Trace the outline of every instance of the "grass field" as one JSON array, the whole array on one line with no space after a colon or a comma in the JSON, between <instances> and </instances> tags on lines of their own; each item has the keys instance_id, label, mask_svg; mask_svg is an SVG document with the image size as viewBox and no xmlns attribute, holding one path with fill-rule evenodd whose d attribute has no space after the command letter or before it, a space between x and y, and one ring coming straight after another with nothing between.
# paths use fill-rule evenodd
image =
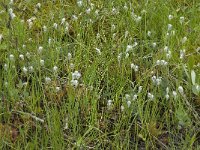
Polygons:
<instances>
[{"instance_id":1,"label":"grass field","mask_svg":"<svg viewBox=\"0 0 200 150\"><path fill-rule=\"evenodd\" d=\"M136 149L140 150L147 149L168 149L193 150L200 149L200 0L90 0L13 0L0 0L0 149L6 150L11 149L53 149L57 150L66 149Z\"/></svg>"}]
</instances>

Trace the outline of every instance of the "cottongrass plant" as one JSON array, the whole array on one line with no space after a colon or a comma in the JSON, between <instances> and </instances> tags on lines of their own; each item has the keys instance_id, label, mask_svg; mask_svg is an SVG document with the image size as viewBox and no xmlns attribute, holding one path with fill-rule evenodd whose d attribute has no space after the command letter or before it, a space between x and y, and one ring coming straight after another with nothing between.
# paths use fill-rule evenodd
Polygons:
<instances>
[{"instance_id":1,"label":"cottongrass plant","mask_svg":"<svg viewBox=\"0 0 200 150\"><path fill-rule=\"evenodd\" d=\"M200 123L200 52L200 34L199 25L200 19L199 12L200 4L199 0L169 1L148 1L144 0L138 1L124 1L120 0L112 1L81 0L73 1L54 0L50 1L15 1L11 0L0 2L0 140L0 149L7 149L200 149L199 133Z\"/></svg>"}]
</instances>

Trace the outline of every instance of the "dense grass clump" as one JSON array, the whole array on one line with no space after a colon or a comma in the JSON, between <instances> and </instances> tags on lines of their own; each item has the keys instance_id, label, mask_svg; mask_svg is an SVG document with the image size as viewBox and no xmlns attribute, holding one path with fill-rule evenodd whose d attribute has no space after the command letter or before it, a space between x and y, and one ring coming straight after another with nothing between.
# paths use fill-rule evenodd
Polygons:
<instances>
[{"instance_id":1,"label":"dense grass clump","mask_svg":"<svg viewBox=\"0 0 200 150\"><path fill-rule=\"evenodd\" d=\"M117 0L113 1L105 0L51 0L47 1L31 0L0 0L0 149L115 149L200 149L200 46L200 0Z\"/></svg>"}]
</instances>

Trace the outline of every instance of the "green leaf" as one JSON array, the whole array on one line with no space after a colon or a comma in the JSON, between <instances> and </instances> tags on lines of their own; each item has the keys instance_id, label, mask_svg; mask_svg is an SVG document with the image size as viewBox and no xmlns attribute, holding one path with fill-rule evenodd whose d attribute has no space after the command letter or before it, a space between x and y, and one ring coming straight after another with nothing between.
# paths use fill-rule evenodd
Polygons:
<instances>
[{"instance_id":1,"label":"green leaf","mask_svg":"<svg viewBox=\"0 0 200 150\"><path fill-rule=\"evenodd\" d=\"M195 85L196 75L197 74L193 71L195 70L192 70L191 73L192 84Z\"/></svg>"},{"instance_id":2,"label":"green leaf","mask_svg":"<svg viewBox=\"0 0 200 150\"><path fill-rule=\"evenodd\" d=\"M193 85L192 88L192 92L196 95L200 94L199 93L198 88L197 90L196 85Z\"/></svg>"}]
</instances>

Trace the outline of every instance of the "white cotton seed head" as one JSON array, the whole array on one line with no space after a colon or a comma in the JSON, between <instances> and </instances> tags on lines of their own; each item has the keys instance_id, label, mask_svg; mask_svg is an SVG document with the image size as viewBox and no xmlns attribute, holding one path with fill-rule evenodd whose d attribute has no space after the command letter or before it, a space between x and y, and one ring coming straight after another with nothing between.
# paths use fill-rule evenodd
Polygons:
<instances>
[{"instance_id":1,"label":"white cotton seed head","mask_svg":"<svg viewBox=\"0 0 200 150\"><path fill-rule=\"evenodd\" d=\"M44 66L44 60L40 60L40 65L43 66Z\"/></svg>"},{"instance_id":2,"label":"white cotton seed head","mask_svg":"<svg viewBox=\"0 0 200 150\"><path fill-rule=\"evenodd\" d=\"M90 14L91 10L89 7L86 11L87 14Z\"/></svg>"},{"instance_id":3,"label":"white cotton seed head","mask_svg":"<svg viewBox=\"0 0 200 150\"><path fill-rule=\"evenodd\" d=\"M47 31L47 27L44 25L43 27L43 31L46 32Z\"/></svg>"},{"instance_id":4,"label":"white cotton seed head","mask_svg":"<svg viewBox=\"0 0 200 150\"><path fill-rule=\"evenodd\" d=\"M26 56L29 60L31 56L31 55L28 51L26 54Z\"/></svg>"},{"instance_id":5,"label":"white cotton seed head","mask_svg":"<svg viewBox=\"0 0 200 150\"><path fill-rule=\"evenodd\" d=\"M148 31L147 34L149 38L151 35L151 31Z\"/></svg>"},{"instance_id":6,"label":"white cotton seed head","mask_svg":"<svg viewBox=\"0 0 200 150\"><path fill-rule=\"evenodd\" d=\"M26 67L23 67L22 70L24 74L26 74L28 70Z\"/></svg>"},{"instance_id":7,"label":"white cotton seed head","mask_svg":"<svg viewBox=\"0 0 200 150\"><path fill-rule=\"evenodd\" d=\"M181 19L179 20L181 24L183 24L185 19L183 16L179 18Z\"/></svg>"},{"instance_id":8,"label":"white cotton seed head","mask_svg":"<svg viewBox=\"0 0 200 150\"><path fill-rule=\"evenodd\" d=\"M144 88L141 86L139 86L138 91L139 94L142 90Z\"/></svg>"},{"instance_id":9,"label":"white cotton seed head","mask_svg":"<svg viewBox=\"0 0 200 150\"><path fill-rule=\"evenodd\" d=\"M45 81L48 85L51 81L51 78L47 77L45 77Z\"/></svg>"},{"instance_id":10,"label":"white cotton seed head","mask_svg":"<svg viewBox=\"0 0 200 150\"><path fill-rule=\"evenodd\" d=\"M57 29L58 28L58 24L56 23L53 24L54 29Z\"/></svg>"},{"instance_id":11,"label":"white cotton seed head","mask_svg":"<svg viewBox=\"0 0 200 150\"><path fill-rule=\"evenodd\" d=\"M77 87L79 83L78 80L76 80L72 79L71 81L71 85L76 88Z\"/></svg>"},{"instance_id":12,"label":"white cotton seed head","mask_svg":"<svg viewBox=\"0 0 200 150\"><path fill-rule=\"evenodd\" d=\"M176 99L177 95L177 92L175 91L172 92L174 98Z\"/></svg>"},{"instance_id":13,"label":"white cotton seed head","mask_svg":"<svg viewBox=\"0 0 200 150\"><path fill-rule=\"evenodd\" d=\"M170 98L169 94L166 94L165 97L167 100Z\"/></svg>"},{"instance_id":14,"label":"white cotton seed head","mask_svg":"<svg viewBox=\"0 0 200 150\"><path fill-rule=\"evenodd\" d=\"M121 105L121 111L123 112L125 108L123 107L125 106Z\"/></svg>"},{"instance_id":15,"label":"white cotton seed head","mask_svg":"<svg viewBox=\"0 0 200 150\"><path fill-rule=\"evenodd\" d=\"M109 109L112 105L112 100L108 100L107 105Z\"/></svg>"},{"instance_id":16,"label":"white cotton seed head","mask_svg":"<svg viewBox=\"0 0 200 150\"><path fill-rule=\"evenodd\" d=\"M166 92L168 95L169 91L169 87L166 88Z\"/></svg>"},{"instance_id":17,"label":"white cotton seed head","mask_svg":"<svg viewBox=\"0 0 200 150\"><path fill-rule=\"evenodd\" d=\"M29 72L33 72L34 70L33 66L29 66L28 68Z\"/></svg>"},{"instance_id":18,"label":"white cotton seed head","mask_svg":"<svg viewBox=\"0 0 200 150\"><path fill-rule=\"evenodd\" d=\"M136 93L134 96L133 94L133 100L136 100L138 96Z\"/></svg>"},{"instance_id":19,"label":"white cotton seed head","mask_svg":"<svg viewBox=\"0 0 200 150\"><path fill-rule=\"evenodd\" d=\"M187 41L187 37L184 37L182 40L182 44L183 44Z\"/></svg>"},{"instance_id":20,"label":"white cotton seed head","mask_svg":"<svg viewBox=\"0 0 200 150\"><path fill-rule=\"evenodd\" d=\"M3 34L0 34L0 44L3 38Z\"/></svg>"},{"instance_id":21,"label":"white cotton seed head","mask_svg":"<svg viewBox=\"0 0 200 150\"><path fill-rule=\"evenodd\" d=\"M58 92L60 91L60 87L57 86L55 89L57 93Z\"/></svg>"},{"instance_id":22,"label":"white cotton seed head","mask_svg":"<svg viewBox=\"0 0 200 150\"><path fill-rule=\"evenodd\" d=\"M125 94L125 96L126 100L130 100L131 98L132 97L128 94Z\"/></svg>"},{"instance_id":23,"label":"white cotton seed head","mask_svg":"<svg viewBox=\"0 0 200 150\"><path fill-rule=\"evenodd\" d=\"M21 60L24 60L24 55L20 54L19 57Z\"/></svg>"},{"instance_id":24,"label":"white cotton seed head","mask_svg":"<svg viewBox=\"0 0 200 150\"><path fill-rule=\"evenodd\" d=\"M76 71L72 73L72 78L73 80L77 79L77 80L81 77L81 73L77 71Z\"/></svg>"},{"instance_id":25,"label":"white cotton seed head","mask_svg":"<svg viewBox=\"0 0 200 150\"><path fill-rule=\"evenodd\" d=\"M62 17L61 24L64 24L66 20L67 19L63 18Z\"/></svg>"},{"instance_id":26,"label":"white cotton seed head","mask_svg":"<svg viewBox=\"0 0 200 150\"><path fill-rule=\"evenodd\" d=\"M150 93L148 93L148 97L151 101L152 100L154 99L154 95Z\"/></svg>"},{"instance_id":27,"label":"white cotton seed head","mask_svg":"<svg viewBox=\"0 0 200 150\"><path fill-rule=\"evenodd\" d=\"M126 53L125 58L127 59L129 57L129 53Z\"/></svg>"},{"instance_id":28,"label":"white cotton seed head","mask_svg":"<svg viewBox=\"0 0 200 150\"><path fill-rule=\"evenodd\" d=\"M78 17L76 15L72 15L72 20L74 21L78 20Z\"/></svg>"},{"instance_id":29,"label":"white cotton seed head","mask_svg":"<svg viewBox=\"0 0 200 150\"><path fill-rule=\"evenodd\" d=\"M164 47L164 52L168 52L169 51L169 47L167 46Z\"/></svg>"},{"instance_id":30,"label":"white cotton seed head","mask_svg":"<svg viewBox=\"0 0 200 150\"><path fill-rule=\"evenodd\" d=\"M39 46L38 51L40 54L43 50L43 47L41 46Z\"/></svg>"},{"instance_id":31,"label":"white cotton seed head","mask_svg":"<svg viewBox=\"0 0 200 150\"><path fill-rule=\"evenodd\" d=\"M131 45L127 45L126 52L127 53L133 49L133 46Z\"/></svg>"},{"instance_id":32,"label":"white cotton seed head","mask_svg":"<svg viewBox=\"0 0 200 150\"><path fill-rule=\"evenodd\" d=\"M173 18L173 15L169 15L168 18L170 20L174 19Z\"/></svg>"},{"instance_id":33,"label":"white cotton seed head","mask_svg":"<svg viewBox=\"0 0 200 150\"><path fill-rule=\"evenodd\" d=\"M182 86L179 86L178 89L179 93L184 94L184 91Z\"/></svg>"},{"instance_id":34,"label":"white cotton seed head","mask_svg":"<svg viewBox=\"0 0 200 150\"><path fill-rule=\"evenodd\" d=\"M172 24L168 24L168 31L172 30L172 26L173 28Z\"/></svg>"},{"instance_id":35,"label":"white cotton seed head","mask_svg":"<svg viewBox=\"0 0 200 150\"><path fill-rule=\"evenodd\" d=\"M10 54L9 57L12 62L14 59L14 55L12 54Z\"/></svg>"},{"instance_id":36,"label":"white cotton seed head","mask_svg":"<svg viewBox=\"0 0 200 150\"><path fill-rule=\"evenodd\" d=\"M53 67L53 72L57 73L56 72L58 71L58 67L56 66Z\"/></svg>"},{"instance_id":37,"label":"white cotton seed head","mask_svg":"<svg viewBox=\"0 0 200 150\"><path fill-rule=\"evenodd\" d=\"M130 107L131 103L131 101L127 101L127 103L128 109Z\"/></svg>"},{"instance_id":38,"label":"white cotton seed head","mask_svg":"<svg viewBox=\"0 0 200 150\"><path fill-rule=\"evenodd\" d=\"M6 64L4 64L4 69L7 70L8 69L8 65Z\"/></svg>"},{"instance_id":39,"label":"white cotton seed head","mask_svg":"<svg viewBox=\"0 0 200 150\"><path fill-rule=\"evenodd\" d=\"M72 57L72 54L70 53L68 53L68 61L70 61Z\"/></svg>"},{"instance_id":40,"label":"white cotton seed head","mask_svg":"<svg viewBox=\"0 0 200 150\"><path fill-rule=\"evenodd\" d=\"M83 5L83 1L82 0L78 0L77 3L78 7L82 7Z\"/></svg>"},{"instance_id":41,"label":"white cotton seed head","mask_svg":"<svg viewBox=\"0 0 200 150\"><path fill-rule=\"evenodd\" d=\"M153 43L152 44L153 48L155 48L157 44L155 42Z\"/></svg>"},{"instance_id":42,"label":"white cotton seed head","mask_svg":"<svg viewBox=\"0 0 200 150\"><path fill-rule=\"evenodd\" d=\"M41 3L37 3L36 8L40 9L41 7Z\"/></svg>"},{"instance_id":43,"label":"white cotton seed head","mask_svg":"<svg viewBox=\"0 0 200 150\"><path fill-rule=\"evenodd\" d=\"M101 55L101 50L99 48L95 48L96 52L100 55Z\"/></svg>"}]
</instances>

